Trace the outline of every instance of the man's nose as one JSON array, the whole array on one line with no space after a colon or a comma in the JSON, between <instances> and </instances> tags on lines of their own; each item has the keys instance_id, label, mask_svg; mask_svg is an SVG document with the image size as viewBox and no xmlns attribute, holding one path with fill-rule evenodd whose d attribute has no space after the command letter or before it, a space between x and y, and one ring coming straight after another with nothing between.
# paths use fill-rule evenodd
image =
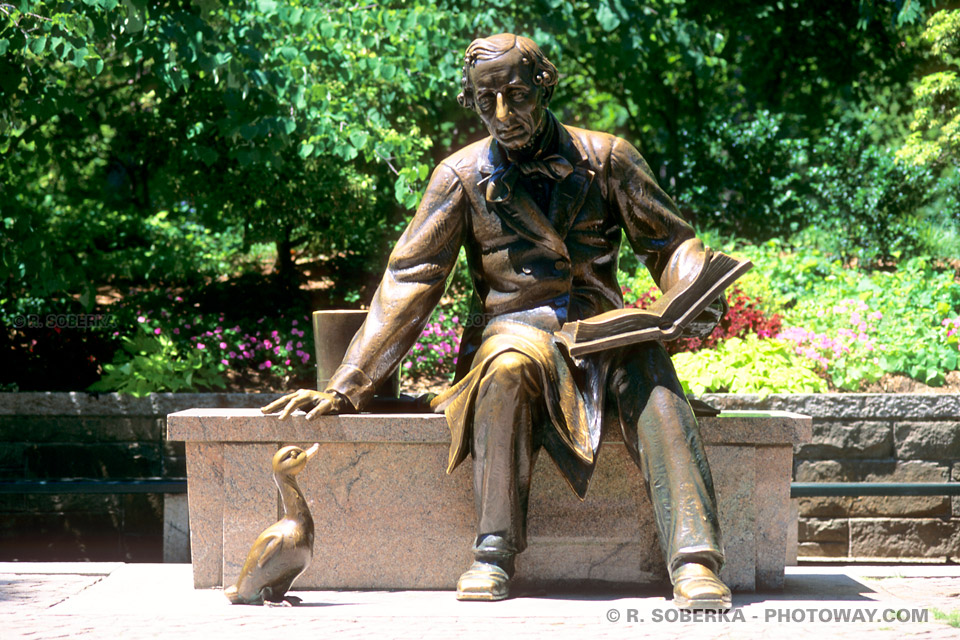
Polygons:
<instances>
[{"instance_id":1,"label":"man's nose","mask_svg":"<svg viewBox=\"0 0 960 640\"><path fill-rule=\"evenodd\" d=\"M498 92L497 97L496 118L502 121L506 119L509 114L508 110L503 97L503 94Z\"/></svg>"}]
</instances>

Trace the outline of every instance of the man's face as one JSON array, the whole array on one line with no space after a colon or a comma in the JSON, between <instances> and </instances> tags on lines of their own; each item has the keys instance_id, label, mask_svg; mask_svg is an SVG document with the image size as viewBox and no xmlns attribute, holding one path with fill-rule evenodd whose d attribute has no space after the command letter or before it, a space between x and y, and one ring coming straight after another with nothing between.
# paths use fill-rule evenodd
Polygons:
<instances>
[{"instance_id":1,"label":"man's face","mask_svg":"<svg viewBox=\"0 0 960 640\"><path fill-rule=\"evenodd\" d=\"M508 149L515 150L529 144L544 118L543 89L534 83L532 63L523 63L521 52L515 48L497 58L478 62L469 72L474 88L475 108L486 126L491 136Z\"/></svg>"}]
</instances>

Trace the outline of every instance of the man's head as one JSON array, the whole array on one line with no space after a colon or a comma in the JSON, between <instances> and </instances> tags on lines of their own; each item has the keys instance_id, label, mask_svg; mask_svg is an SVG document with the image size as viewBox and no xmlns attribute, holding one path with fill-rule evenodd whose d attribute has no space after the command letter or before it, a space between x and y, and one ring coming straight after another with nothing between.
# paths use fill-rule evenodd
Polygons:
<instances>
[{"instance_id":1,"label":"man's head","mask_svg":"<svg viewBox=\"0 0 960 640\"><path fill-rule=\"evenodd\" d=\"M544 55L532 40L511 34L500 34L487 38L477 39L470 44L465 55L462 79L462 91L458 96L458 103L477 112L492 136L508 149L520 149L532 142L543 121L543 115L558 80L557 69Z\"/></svg>"}]
</instances>

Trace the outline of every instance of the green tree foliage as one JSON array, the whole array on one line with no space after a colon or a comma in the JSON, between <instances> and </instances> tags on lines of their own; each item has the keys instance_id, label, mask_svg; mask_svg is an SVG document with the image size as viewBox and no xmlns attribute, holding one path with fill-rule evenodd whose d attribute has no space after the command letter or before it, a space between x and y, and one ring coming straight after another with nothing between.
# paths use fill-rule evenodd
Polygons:
<instances>
[{"instance_id":1,"label":"green tree foliage","mask_svg":"<svg viewBox=\"0 0 960 640\"><path fill-rule=\"evenodd\" d=\"M781 201L797 195L792 140L811 139L825 132L830 119L861 101L876 87L899 87L917 62L909 26L923 17L923 3L833 3L826 0L710 3L699 0L631 0L507 2L398 1L375 4L263 0L246 2L142 0L25 1L0 5L0 151L3 188L0 299L72 297L91 305L95 286L113 278L140 281L208 276L215 262L191 263L193 238L219 234L247 249L254 242L275 243L281 273L292 275L291 251L300 247L315 255L351 251L369 257L374 271L418 197L433 163L482 132L474 118L455 104L463 46L474 36L510 29L533 36L560 66L563 82L553 106L566 122L618 132L639 145L666 188L679 197L694 218L746 233L779 233L797 226L797 216ZM188 249L176 252L179 269L158 268L161 254L178 243ZM168 231L191 225L198 231L191 239Z\"/></svg>"},{"instance_id":2,"label":"green tree foliage","mask_svg":"<svg viewBox=\"0 0 960 640\"><path fill-rule=\"evenodd\" d=\"M957 164L960 156L960 9L938 11L927 21L923 39L930 47L934 68L920 79L914 90L915 109L910 127L912 132L905 144L898 152L898 158L920 165L937 164L948 162Z\"/></svg>"}]
</instances>

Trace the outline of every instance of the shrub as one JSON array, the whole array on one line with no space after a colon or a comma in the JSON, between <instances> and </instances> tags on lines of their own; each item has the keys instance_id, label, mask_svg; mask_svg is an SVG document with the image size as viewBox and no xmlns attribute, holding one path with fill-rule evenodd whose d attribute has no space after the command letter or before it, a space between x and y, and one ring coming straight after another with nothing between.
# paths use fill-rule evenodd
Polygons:
<instances>
[{"instance_id":1,"label":"shrub","mask_svg":"<svg viewBox=\"0 0 960 640\"><path fill-rule=\"evenodd\" d=\"M761 339L753 333L744 338L732 338L720 343L716 348L675 354L672 358L679 378L686 392L698 395L707 392L723 392L768 395L772 393L810 393L827 391L827 384L817 373L814 366L795 354L789 343L774 339Z\"/></svg>"},{"instance_id":2,"label":"shrub","mask_svg":"<svg viewBox=\"0 0 960 640\"><path fill-rule=\"evenodd\" d=\"M155 391L170 391L207 386L223 386L222 381L229 377L236 383L267 389L312 384L315 374L311 353L313 336L306 336L310 318L306 315L250 318L242 317L243 309L238 310L238 318L233 322L228 321L225 313L200 312L178 295L167 293L166 299L150 298L152 302L146 311L134 305L119 311L121 327L133 327L134 336L115 333L121 345L112 365L104 365L104 377L90 389L101 391L119 391L141 395ZM123 375L136 374L136 384L125 382Z\"/></svg>"},{"instance_id":3,"label":"shrub","mask_svg":"<svg viewBox=\"0 0 960 640\"><path fill-rule=\"evenodd\" d=\"M771 338L779 332L781 325L781 317L776 314L769 315L764 311L760 300L744 293L735 283L726 292L729 309L712 333L704 338L694 337L684 337L665 343L666 350L672 354L683 352L714 348L722 341L734 337L744 337L748 334L754 334L761 338ZM657 287L653 286L638 295L630 295L631 301L625 304L625 308L647 308L660 297L661 293ZM624 287L625 295L633 294L632 290Z\"/></svg>"},{"instance_id":4,"label":"shrub","mask_svg":"<svg viewBox=\"0 0 960 640\"><path fill-rule=\"evenodd\" d=\"M414 345L402 366L403 374L416 378L422 376L452 375L456 367L462 329L459 316L448 316L443 308L438 308Z\"/></svg>"}]
</instances>

